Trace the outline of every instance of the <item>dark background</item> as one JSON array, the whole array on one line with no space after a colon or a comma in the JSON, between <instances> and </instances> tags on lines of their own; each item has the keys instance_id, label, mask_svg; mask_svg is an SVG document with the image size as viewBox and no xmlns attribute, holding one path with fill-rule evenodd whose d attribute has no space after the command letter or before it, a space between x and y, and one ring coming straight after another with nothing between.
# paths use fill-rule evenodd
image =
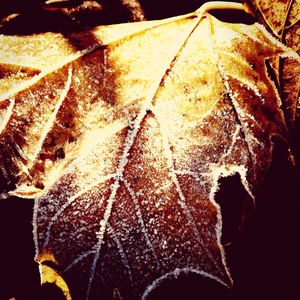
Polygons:
<instances>
[{"instance_id":1,"label":"dark background","mask_svg":"<svg viewBox=\"0 0 300 300\"><path fill-rule=\"evenodd\" d=\"M273 161L258 192L256 210L243 230L234 236L234 242L226 247L227 260L234 282L234 288L230 291L225 290L216 283L194 275L182 276L176 281L171 281L161 286L149 297L153 300L158 299L226 299L230 300L243 299L300 299L299 282L300 276L299 272L300 262L299 258L300 204L299 188L300 184L300 171L289 161L287 146L282 142L278 142L273 155ZM14 297L18 300L41 299L57 300L63 298L59 291L53 286L40 287L39 280L38 267L34 260L34 249L32 237L32 224L33 200L12 197L0 200L0 300ZM1 27L0 31L8 33L29 33L50 30L59 31L76 29L77 30L100 23L113 23L127 21L130 17L130 13L119 6L118 1L101 1L110 3L110 7L105 14L102 13L91 18L79 16L81 22L74 22L66 15L59 13L54 17L48 12L43 11L40 5L43 1L16 1L1 1L0 8L0 18L14 12L22 12L21 17ZM155 0L151 1L141 0L147 19L157 19L189 12L201 6L201 1L171 1ZM238 179L233 177L222 181L220 190L217 197L222 206L222 211L225 230L229 228L231 220L236 218L235 202L237 206L243 195ZM249 23L253 21L250 17L238 12L226 12L217 16L228 21L241 21ZM293 142L295 147L300 147L294 132Z\"/></svg>"}]
</instances>

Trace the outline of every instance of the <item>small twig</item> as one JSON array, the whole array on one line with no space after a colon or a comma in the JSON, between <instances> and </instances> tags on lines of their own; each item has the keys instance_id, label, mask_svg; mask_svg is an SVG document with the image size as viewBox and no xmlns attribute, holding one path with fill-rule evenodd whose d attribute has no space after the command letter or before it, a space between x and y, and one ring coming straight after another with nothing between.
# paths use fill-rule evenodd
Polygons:
<instances>
[{"instance_id":1,"label":"small twig","mask_svg":"<svg viewBox=\"0 0 300 300\"><path fill-rule=\"evenodd\" d=\"M20 16L20 13L12 13L14 14L10 14L10 15L5 17L1 20L0 21L0 28L2 27L14 19Z\"/></svg>"}]
</instances>

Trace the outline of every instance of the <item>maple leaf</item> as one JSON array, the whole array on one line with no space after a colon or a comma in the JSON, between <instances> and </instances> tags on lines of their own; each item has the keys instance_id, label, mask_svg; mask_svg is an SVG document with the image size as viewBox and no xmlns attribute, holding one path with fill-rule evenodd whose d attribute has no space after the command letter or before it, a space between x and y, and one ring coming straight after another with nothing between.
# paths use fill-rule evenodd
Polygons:
<instances>
[{"instance_id":1,"label":"maple leaf","mask_svg":"<svg viewBox=\"0 0 300 300\"><path fill-rule=\"evenodd\" d=\"M0 138L1 170L4 194L16 187L11 193L23 197L39 196L35 203L33 224L37 260L41 265L42 282L56 281L69 299L73 293L93 300L107 292L110 297L115 290L125 299L145 298L162 281L182 273L193 272L211 278L228 287L232 284L220 239L222 226L220 208L214 199L220 177L238 174L245 189L252 198L271 160L272 135L286 136L286 130L280 99L273 82L269 79L265 62L273 56L292 56L293 52L270 36L260 24L248 25L223 23L205 12L205 7L194 13L159 21L97 27L93 30L69 35L47 34L24 37L1 36L0 61L5 76L2 80Z\"/></svg>"}]
</instances>

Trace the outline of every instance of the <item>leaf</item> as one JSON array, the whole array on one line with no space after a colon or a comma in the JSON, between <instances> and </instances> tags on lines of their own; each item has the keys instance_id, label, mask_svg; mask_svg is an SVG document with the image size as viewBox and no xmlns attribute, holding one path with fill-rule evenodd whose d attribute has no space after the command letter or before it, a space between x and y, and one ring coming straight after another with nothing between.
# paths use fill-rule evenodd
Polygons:
<instances>
[{"instance_id":1,"label":"leaf","mask_svg":"<svg viewBox=\"0 0 300 300\"><path fill-rule=\"evenodd\" d=\"M278 37L279 40L299 54L300 54L300 4L300 0L277 0L275 1L255 0L248 1L255 10L258 17L259 21L266 25L271 32ZM296 115L300 113L299 109L300 105L300 62L299 57L290 58L283 58L279 63L279 58L275 64L275 67L278 74L283 102L286 110L285 112L288 124L292 129L295 125Z\"/></svg>"},{"instance_id":2,"label":"leaf","mask_svg":"<svg viewBox=\"0 0 300 300\"><path fill-rule=\"evenodd\" d=\"M286 136L285 121L280 108L281 102L273 82L269 79L265 63L270 57L292 55L290 50L271 37L262 26L223 23L200 10L194 13L165 20L108 26L64 37L58 34L48 34L26 37L2 36L0 60L2 64L12 75L1 80L6 92L1 95L1 133L0 138L1 168L5 193L17 186L13 194L23 197L41 196L36 199L33 222L37 261L49 271L41 281L57 280L75 298L99 299L118 294L124 299L145 298L159 283L183 273L193 272L212 279L229 288L232 284L220 239L222 227L221 211L214 198L220 177L238 174L245 189L252 199L270 162L274 135ZM4 48L14 44L18 47L14 55L8 55ZM24 66L24 52L37 74ZM43 57L52 57L51 62L44 64Z\"/></svg>"},{"instance_id":3,"label":"leaf","mask_svg":"<svg viewBox=\"0 0 300 300\"><path fill-rule=\"evenodd\" d=\"M50 267L46 264L42 264L41 260L40 269L41 283L44 284L48 283L53 284L53 283L58 287L60 288L64 295L66 300L71 300L72 298L69 290L67 285L65 281L54 269ZM43 255L43 259L49 263L50 262L55 265L57 263L55 259L50 252L49 254L45 254Z\"/></svg>"},{"instance_id":4,"label":"leaf","mask_svg":"<svg viewBox=\"0 0 300 300\"><path fill-rule=\"evenodd\" d=\"M78 31L84 28L107 24L135 21L140 21L145 20L143 9L138 0L125 0L119 1L95 0L66 0L32 1L28 4L21 0L15 0L12 4L11 1L3 0L0 4L0 31L7 33L18 32L24 34L30 34L38 32L56 31Z\"/></svg>"}]
</instances>

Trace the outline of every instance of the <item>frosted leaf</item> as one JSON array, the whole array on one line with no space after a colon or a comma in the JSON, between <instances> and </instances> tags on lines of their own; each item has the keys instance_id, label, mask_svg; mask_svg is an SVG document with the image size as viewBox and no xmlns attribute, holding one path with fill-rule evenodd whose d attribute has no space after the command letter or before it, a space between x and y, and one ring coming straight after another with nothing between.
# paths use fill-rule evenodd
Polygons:
<instances>
[{"instance_id":1,"label":"frosted leaf","mask_svg":"<svg viewBox=\"0 0 300 300\"><path fill-rule=\"evenodd\" d=\"M228 287L232 285L221 241L222 222L220 209L214 198L221 177L239 174L244 187L252 199L266 169L270 165L272 147L271 136L285 135L286 130L278 94L267 73L265 61L271 57L285 55L289 50L265 33L259 25L230 24L221 22L209 15L195 13L166 20L99 27L91 31L71 35L78 49L69 49L68 39L54 34L50 36L54 44L61 44L58 57L53 64L44 66L36 59L38 72L2 94L0 105L2 130L0 137L1 175L6 181L3 191L24 197L39 196L35 203L33 224L37 260L41 265L41 269L49 263L65 281L74 297L92 299L112 295L115 290L125 299L145 298L158 282L181 273L192 272L211 278ZM32 42L23 36L4 41L8 45L17 39L21 45ZM39 55L47 57L47 50L33 39L32 43L40 48ZM230 40L224 40L224 32L230 36ZM15 65L20 68L20 61L16 58Z\"/></svg>"}]
</instances>

